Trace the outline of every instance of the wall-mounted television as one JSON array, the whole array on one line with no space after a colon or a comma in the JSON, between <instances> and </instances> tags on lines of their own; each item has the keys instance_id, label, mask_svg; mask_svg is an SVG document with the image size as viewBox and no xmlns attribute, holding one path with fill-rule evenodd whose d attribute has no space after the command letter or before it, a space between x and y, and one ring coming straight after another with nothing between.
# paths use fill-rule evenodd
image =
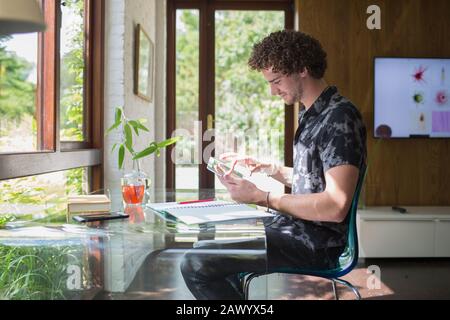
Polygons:
<instances>
[{"instance_id":1,"label":"wall-mounted television","mask_svg":"<svg viewBox=\"0 0 450 320\"><path fill-rule=\"evenodd\" d=\"M450 138L450 103L449 99L450 89L450 59L438 58L386 58L376 57L374 63L375 74L374 89L374 138Z\"/></svg>"}]
</instances>

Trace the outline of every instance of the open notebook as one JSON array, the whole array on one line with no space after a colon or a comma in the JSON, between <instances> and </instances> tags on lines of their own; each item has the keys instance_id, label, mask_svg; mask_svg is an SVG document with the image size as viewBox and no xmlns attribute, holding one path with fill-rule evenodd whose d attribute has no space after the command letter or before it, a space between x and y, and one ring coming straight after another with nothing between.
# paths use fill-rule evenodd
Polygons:
<instances>
[{"instance_id":1,"label":"open notebook","mask_svg":"<svg viewBox=\"0 0 450 320\"><path fill-rule=\"evenodd\" d=\"M238 204L233 202L221 201L207 201L209 202L204 202L184 204L180 204L176 202L160 203L150 203L146 205L155 211L165 214L164 215L167 219L167 214L186 224L199 224L211 222L217 222L231 220L274 216L273 214L257 209L245 204Z\"/></svg>"}]
</instances>

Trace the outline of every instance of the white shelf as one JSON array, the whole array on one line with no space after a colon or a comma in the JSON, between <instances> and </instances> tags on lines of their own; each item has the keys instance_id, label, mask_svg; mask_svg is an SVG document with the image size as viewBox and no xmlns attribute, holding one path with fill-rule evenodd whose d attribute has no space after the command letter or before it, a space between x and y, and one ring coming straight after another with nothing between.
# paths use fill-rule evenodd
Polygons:
<instances>
[{"instance_id":1,"label":"white shelf","mask_svg":"<svg viewBox=\"0 0 450 320\"><path fill-rule=\"evenodd\" d=\"M406 214L393 211L391 207L368 207L358 211L358 233L360 253L360 258L385 257L450 257L450 207L403 207L408 210Z\"/></svg>"}]
</instances>

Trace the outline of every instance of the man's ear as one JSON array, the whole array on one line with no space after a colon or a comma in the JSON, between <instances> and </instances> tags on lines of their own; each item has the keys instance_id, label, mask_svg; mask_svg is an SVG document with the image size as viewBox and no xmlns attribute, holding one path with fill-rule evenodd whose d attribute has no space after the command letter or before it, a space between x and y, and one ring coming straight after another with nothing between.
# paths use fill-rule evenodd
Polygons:
<instances>
[{"instance_id":1,"label":"man's ear","mask_svg":"<svg viewBox=\"0 0 450 320\"><path fill-rule=\"evenodd\" d=\"M302 78L306 78L309 74L309 72L307 68L305 66L301 72L299 72L300 77Z\"/></svg>"}]
</instances>

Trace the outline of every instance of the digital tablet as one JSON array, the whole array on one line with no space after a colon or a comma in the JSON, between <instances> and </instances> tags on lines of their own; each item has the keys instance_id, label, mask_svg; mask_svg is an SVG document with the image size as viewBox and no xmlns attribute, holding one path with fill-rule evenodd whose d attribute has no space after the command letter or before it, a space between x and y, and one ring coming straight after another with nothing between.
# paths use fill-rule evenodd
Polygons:
<instances>
[{"instance_id":1,"label":"digital tablet","mask_svg":"<svg viewBox=\"0 0 450 320\"><path fill-rule=\"evenodd\" d=\"M220 177L222 177L224 174L230 170L231 166L220 160L216 158L212 157L210 157L208 162L207 169ZM232 174L233 174L240 178L243 178L243 174L234 170L233 170ZM216 169L218 166L224 172L221 172Z\"/></svg>"}]
</instances>

